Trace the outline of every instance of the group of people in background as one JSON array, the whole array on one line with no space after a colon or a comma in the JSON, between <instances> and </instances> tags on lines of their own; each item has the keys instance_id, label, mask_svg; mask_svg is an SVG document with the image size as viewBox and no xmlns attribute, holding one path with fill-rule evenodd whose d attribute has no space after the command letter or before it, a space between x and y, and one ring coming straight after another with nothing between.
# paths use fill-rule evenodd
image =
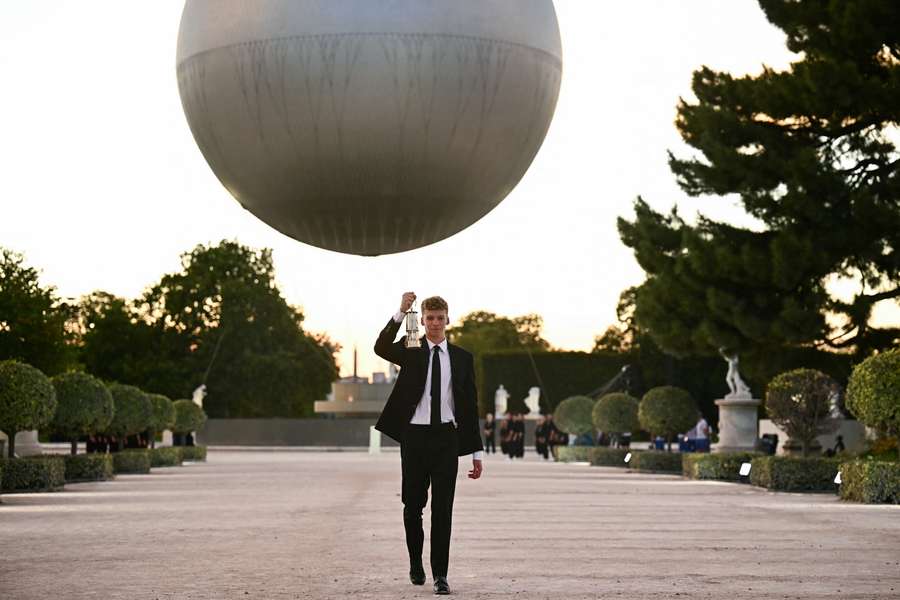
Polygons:
<instances>
[{"instance_id":1,"label":"group of people in background","mask_svg":"<svg viewBox=\"0 0 900 600\"><path fill-rule=\"evenodd\" d=\"M492 413L487 414L483 429L485 453L496 453L496 438L499 433L500 440L500 451L510 460L517 458L524 458L525 450L525 423L524 414L507 412L497 423ZM537 453L545 459L549 459L554 446L569 444L568 435L557 428L553 421L552 415L541 415L536 424L534 435L535 449Z\"/></svg>"}]
</instances>

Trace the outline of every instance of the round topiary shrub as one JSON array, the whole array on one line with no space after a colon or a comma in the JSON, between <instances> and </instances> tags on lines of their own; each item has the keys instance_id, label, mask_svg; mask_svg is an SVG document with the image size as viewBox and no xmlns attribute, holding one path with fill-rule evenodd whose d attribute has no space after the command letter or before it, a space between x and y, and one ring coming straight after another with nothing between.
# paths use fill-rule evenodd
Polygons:
<instances>
[{"instance_id":1,"label":"round topiary shrub","mask_svg":"<svg viewBox=\"0 0 900 600\"><path fill-rule=\"evenodd\" d=\"M576 436L591 432L593 427L592 420L593 401L588 396L572 396L560 402L556 408L553 415L555 423L559 429L565 432Z\"/></svg>"},{"instance_id":2,"label":"round topiary shrub","mask_svg":"<svg viewBox=\"0 0 900 600\"><path fill-rule=\"evenodd\" d=\"M638 430L641 426L638 417L639 402L637 398L625 393L610 393L597 400L592 411L592 421L595 429L616 435Z\"/></svg>"},{"instance_id":3,"label":"round topiary shrub","mask_svg":"<svg viewBox=\"0 0 900 600\"><path fill-rule=\"evenodd\" d=\"M897 437L898 445L898 460L900 460L900 349L895 349L869 357L855 367L848 383L846 404L850 411L861 421L872 428Z\"/></svg>"},{"instance_id":4,"label":"round topiary shrub","mask_svg":"<svg viewBox=\"0 0 900 600\"><path fill-rule=\"evenodd\" d=\"M77 454L77 439L82 436L102 431L108 427L113 417L113 398L107 386L97 378L82 372L71 372L58 375L52 378L58 404L55 415L50 424L51 429L72 442L71 454Z\"/></svg>"},{"instance_id":5,"label":"round topiary shrub","mask_svg":"<svg viewBox=\"0 0 900 600\"><path fill-rule=\"evenodd\" d=\"M196 404L192 400L184 399L173 402L175 417L172 427L173 432L184 434L189 433L198 429L205 423L207 417L204 411Z\"/></svg>"},{"instance_id":6,"label":"round topiary shrub","mask_svg":"<svg viewBox=\"0 0 900 600\"><path fill-rule=\"evenodd\" d=\"M145 430L149 427L153 415L151 402L146 393L134 386L115 383L110 383L109 388L114 401L114 413L113 418L107 431L118 438L119 449L123 447L124 436L132 435Z\"/></svg>"},{"instance_id":7,"label":"round topiary shrub","mask_svg":"<svg viewBox=\"0 0 900 600\"><path fill-rule=\"evenodd\" d=\"M52 420L57 404L54 387L49 378L33 366L13 360L0 361L0 428L8 437L9 457L14 457L14 443L17 432L42 428Z\"/></svg>"},{"instance_id":8,"label":"round topiary shrub","mask_svg":"<svg viewBox=\"0 0 900 600\"><path fill-rule=\"evenodd\" d=\"M810 449L816 441L817 436L835 431L838 425L837 421L831 417L831 409L833 398L839 391L839 386L831 377L819 371L811 369L798 369L779 374L769 383L766 393L766 409L772 421L787 433L791 441L799 443L804 457L808 456Z\"/></svg>"},{"instance_id":9,"label":"round topiary shrub","mask_svg":"<svg viewBox=\"0 0 900 600\"><path fill-rule=\"evenodd\" d=\"M693 397L684 389L672 386L660 386L650 390L644 395L639 404L638 414L640 425L654 435L662 435L668 443L668 450L671 451L671 441L674 436L686 431L695 425L698 419L699 410Z\"/></svg>"},{"instance_id":10,"label":"round topiary shrub","mask_svg":"<svg viewBox=\"0 0 900 600\"><path fill-rule=\"evenodd\" d=\"M155 438L158 433L173 427L175 420L175 409L171 400L166 396L159 394L148 394L152 407L152 419L149 427L151 446L155 446Z\"/></svg>"}]
</instances>

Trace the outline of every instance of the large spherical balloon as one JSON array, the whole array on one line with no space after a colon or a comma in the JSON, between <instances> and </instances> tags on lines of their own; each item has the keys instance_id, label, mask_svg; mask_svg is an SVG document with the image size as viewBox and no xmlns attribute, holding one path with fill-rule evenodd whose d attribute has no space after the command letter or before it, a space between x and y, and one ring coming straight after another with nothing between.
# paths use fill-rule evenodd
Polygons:
<instances>
[{"instance_id":1,"label":"large spherical balloon","mask_svg":"<svg viewBox=\"0 0 900 600\"><path fill-rule=\"evenodd\" d=\"M308 244L344 253L374 255L406 251L444 239L466 228L496 207L526 173L546 134L557 102L561 76L561 44L553 0L186 0L178 42L177 73L184 110L197 143L217 177L244 207L277 230Z\"/></svg>"}]
</instances>

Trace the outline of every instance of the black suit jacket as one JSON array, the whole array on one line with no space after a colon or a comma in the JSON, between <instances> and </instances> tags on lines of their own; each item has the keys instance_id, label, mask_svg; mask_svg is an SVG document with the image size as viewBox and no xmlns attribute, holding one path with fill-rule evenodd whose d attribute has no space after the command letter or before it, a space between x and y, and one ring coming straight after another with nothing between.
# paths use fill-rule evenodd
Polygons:
<instances>
[{"instance_id":1,"label":"black suit jacket","mask_svg":"<svg viewBox=\"0 0 900 600\"><path fill-rule=\"evenodd\" d=\"M397 342L393 341L402 325L392 318L380 333L374 347L375 354L399 366L400 371L388 400L376 424L376 428L396 441L402 443L406 429L424 392L429 358L426 341L422 339L420 348L405 348L405 336ZM465 350L448 342L447 346L451 368L451 378L459 457L483 449L479 426L473 355Z\"/></svg>"}]
</instances>

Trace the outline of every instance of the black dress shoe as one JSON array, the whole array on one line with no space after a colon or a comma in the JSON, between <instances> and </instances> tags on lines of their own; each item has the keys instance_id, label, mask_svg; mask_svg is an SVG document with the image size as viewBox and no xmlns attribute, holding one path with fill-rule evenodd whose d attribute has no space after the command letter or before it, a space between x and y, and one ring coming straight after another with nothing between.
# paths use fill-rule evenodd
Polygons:
<instances>
[{"instance_id":1,"label":"black dress shoe","mask_svg":"<svg viewBox=\"0 0 900 600\"><path fill-rule=\"evenodd\" d=\"M409 573L411 583L414 585L423 585L426 581L426 575L422 566L418 565L419 566L412 566Z\"/></svg>"},{"instance_id":2,"label":"black dress shoe","mask_svg":"<svg viewBox=\"0 0 900 600\"><path fill-rule=\"evenodd\" d=\"M450 594L450 589L447 580L446 576L439 576L435 578L433 589L435 595L445 595Z\"/></svg>"}]
</instances>

